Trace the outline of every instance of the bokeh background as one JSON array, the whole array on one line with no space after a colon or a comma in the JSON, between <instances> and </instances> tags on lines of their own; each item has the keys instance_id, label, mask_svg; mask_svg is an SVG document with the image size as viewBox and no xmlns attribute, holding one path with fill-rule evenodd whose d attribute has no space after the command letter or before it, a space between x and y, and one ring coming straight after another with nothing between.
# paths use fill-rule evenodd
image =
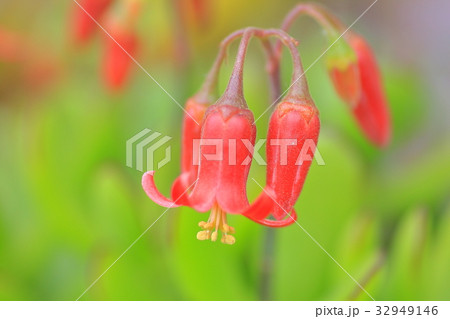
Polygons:
<instances>
[{"instance_id":1,"label":"bokeh background","mask_svg":"<svg viewBox=\"0 0 450 319\"><path fill-rule=\"evenodd\" d=\"M231 216L228 222L236 228L236 245L196 241L197 223L208 217L187 208L172 209L163 216L82 296L84 300L371 300L347 274L306 234L304 229L377 300L450 300L450 138L449 129L450 67L448 61L450 54L450 3L445 0L380 0L352 28L367 37L379 59L393 116L393 142L382 152L369 145L361 136L348 111L331 87L323 61L314 65L307 74L312 96L321 112L322 126L319 147L326 166L313 165L296 207L303 230L295 225L267 234L267 229L240 216ZM126 166L125 142L145 127L172 137L172 161L158 171L156 182L166 194L179 171L180 126L183 112L140 68L136 67L123 90L112 91L105 86L100 72L105 34L100 31L86 47L75 46L70 35L70 16L76 6L72 0L0 0L0 29L16 36L27 59L17 62L3 58L0 62L0 300L76 300L165 210L148 199L140 187L141 172ZM171 0L144 1L137 23L140 46L135 58L181 104L198 89L215 56L220 40L236 29L247 26L276 27L297 1L241 0L209 1L206 18L200 25L189 10L176 11ZM257 118L269 104L268 85L264 70L264 56L255 40L248 53L245 75L245 97ZM303 62L306 68L323 52L327 44L318 26L306 17L296 23L291 33L299 39ZM349 25L371 4L372 0L321 0ZM221 90L226 86L237 44L230 49L230 61L222 71ZM258 138L265 136L270 111L258 121ZM264 167L253 166L251 176L264 185ZM254 199L261 189L249 179L249 196ZM288 62L283 68L283 86L289 84L290 66ZM0 49L7 42L0 38Z\"/></svg>"}]
</instances>

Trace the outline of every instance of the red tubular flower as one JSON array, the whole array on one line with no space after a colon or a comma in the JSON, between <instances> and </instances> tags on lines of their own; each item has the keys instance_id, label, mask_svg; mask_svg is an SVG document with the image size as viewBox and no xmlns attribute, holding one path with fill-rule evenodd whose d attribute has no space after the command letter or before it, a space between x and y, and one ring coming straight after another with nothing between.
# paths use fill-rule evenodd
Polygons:
<instances>
[{"instance_id":1,"label":"red tubular flower","mask_svg":"<svg viewBox=\"0 0 450 319\"><path fill-rule=\"evenodd\" d=\"M109 87L113 90L118 90L122 88L128 78L134 63L130 56L134 57L136 53L138 44L138 40L135 32L126 27L116 23L111 25L110 33L111 37L106 36L105 41L103 64L103 71L104 79L108 87Z\"/></svg>"},{"instance_id":2,"label":"red tubular flower","mask_svg":"<svg viewBox=\"0 0 450 319\"><path fill-rule=\"evenodd\" d=\"M293 62L293 72L292 83L286 96L275 108L270 120L266 146L267 162L267 187L274 191L276 202L271 213L275 220L268 219L264 217L254 221L272 227L283 227L291 224L296 221L297 215L293 207L300 194L314 156L320 129L319 113L310 96L299 54L292 41L286 41L286 35L281 38L283 42L290 50Z\"/></svg>"},{"instance_id":3,"label":"red tubular flower","mask_svg":"<svg viewBox=\"0 0 450 319\"><path fill-rule=\"evenodd\" d=\"M201 125L206 110L208 106L207 104L199 102L197 96L187 100L183 122L182 137L181 172L172 185L172 195L173 201L162 196L156 189L153 180L153 172L145 173L143 179L143 185L150 183L150 186L144 186L144 188L151 198L157 203L162 206L169 207L176 207L185 203L186 203L187 194L187 190L194 185L197 179L198 171L198 163L194 163L193 156L193 152L199 152L199 145L195 145L195 141L199 141L201 137ZM155 188L154 191L150 188Z\"/></svg>"},{"instance_id":4,"label":"red tubular flower","mask_svg":"<svg viewBox=\"0 0 450 319\"><path fill-rule=\"evenodd\" d=\"M318 139L320 128L320 124L318 111L311 99L299 99L295 100L286 100L278 104L271 117L269 127L267 141L267 185L273 189L276 195L277 204L271 214L278 220L282 220L287 214L294 215L293 207L300 194L313 158ZM289 218L279 224L283 226L287 223L293 223L293 219ZM264 224L271 221L266 220L262 222Z\"/></svg>"},{"instance_id":5,"label":"red tubular flower","mask_svg":"<svg viewBox=\"0 0 450 319\"><path fill-rule=\"evenodd\" d=\"M348 39L357 56L360 77L360 81L362 90L360 99L354 106L352 111L360 127L370 141L379 147L384 147L389 143L391 135L391 131L390 114L387 101L383 87L380 72L376 60L370 47L366 41L360 36L354 33L350 33Z\"/></svg>"},{"instance_id":6,"label":"red tubular flower","mask_svg":"<svg viewBox=\"0 0 450 319\"><path fill-rule=\"evenodd\" d=\"M75 6L72 16L72 30L73 36L76 42L80 44L86 43L92 36L95 30L98 26L96 25L95 21L99 21L110 6L114 0L78 0L78 5Z\"/></svg>"},{"instance_id":7,"label":"red tubular flower","mask_svg":"<svg viewBox=\"0 0 450 319\"><path fill-rule=\"evenodd\" d=\"M233 33L222 42L221 49L217 58L204 84L197 94L186 102L182 128L181 175L177 178L172 187L172 193L179 195L172 198L176 198L185 191L189 186L194 184L197 178L198 172L198 161L194 163L194 152L197 156L200 150L198 142L201 138L202 124L205 113L209 105L213 104L214 100L214 94L217 84L219 71L226 54L226 48L229 43L242 33Z\"/></svg>"},{"instance_id":8,"label":"red tubular flower","mask_svg":"<svg viewBox=\"0 0 450 319\"><path fill-rule=\"evenodd\" d=\"M242 39L232 76L226 91L216 104L208 108L202 123L201 137L199 149L199 160L198 175L191 193L187 194L191 184L184 188L185 182L175 182L172 188L172 199L165 198L157 189L153 179L154 172L145 173L142 180L143 187L148 196L159 205L167 207L176 207L180 205L189 206L201 212L211 210L211 214L207 222L198 223L203 230L196 235L199 240L211 239L213 241L217 240L219 229L223 234L221 241L227 244L233 244L236 239L232 236L234 229L227 224L226 213L240 214L252 219L260 218L261 212L270 212L274 195L268 189L250 206L246 194L246 185L254 148L247 146L254 145L256 133L253 114L248 108L242 93L242 76L243 62L251 33L245 33ZM192 179L193 174L191 169L188 173L184 173L176 180L183 180Z\"/></svg>"},{"instance_id":9,"label":"red tubular flower","mask_svg":"<svg viewBox=\"0 0 450 319\"><path fill-rule=\"evenodd\" d=\"M235 231L226 222L226 213L241 214L250 218L261 211L270 211L271 201L269 194L263 193L253 205L249 205L246 194L246 184L251 162L252 155L244 141L254 144L256 132L253 115L249 109L240 106L224 104L217 104L209 108L203 122L200 146L200 159L197 180L191 193L187 195L189 185L185 187L175 183L172 189L172 200L161 195L154 184L153 177L154 172L146 172L143 177L143 187L149 197L161 206L174 207L181 205L189 206L201 212L212 210L209 220L199 224L204 230L198 233L197 238L201 240L207 239L216 240L218 229L223 232L222 242L229 244L234 244L234 237L230 235ZM184 178L191 178L190 174Z\"/></svg>"}]
</instances>

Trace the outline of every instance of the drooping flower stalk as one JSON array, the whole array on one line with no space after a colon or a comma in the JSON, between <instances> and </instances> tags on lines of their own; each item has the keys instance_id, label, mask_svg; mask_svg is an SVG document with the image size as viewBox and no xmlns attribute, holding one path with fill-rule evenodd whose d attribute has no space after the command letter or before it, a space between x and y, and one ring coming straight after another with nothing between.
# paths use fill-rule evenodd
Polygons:
<instances>
[{"instance_id":1,"label":"drooping flower stalk","mask_svg":"<svg viewBox=\"0 0 450 319\"><path fill-rule=\"evenodd\" d=\"M298 5L288 13L282 24L282 29L288 31L299 16L304 15L308 15L318 22L325 32L328 40L329 46L326 53L326 62L329 74L332 79L337 91L341 98L351 105L355 103L359 100L361 92L359 77L359 72L355 53L345 39L340 39L342 32L342 24L336 19L332 18L325 8L318 4L312 3L303 3ZM280 55L280 45L278 44L276 50Z\"/></svg>"},{"instance_id":2,"label":"drooping flower stalk","mask_svg":"<svg viewBox=\"0 0 450 319\"><path fill-rule=\"evenodd\" d=\"M211 69L208 74L200 90L196 93L195 98L198 101L204 103L213 103L216 99L216 92L218 84L218 76L223 62L227 56L227 50L230 44L236 39L242 36L246 30L249 31L253 29L254 35L260 38L264 50L268 61L268 65L271 65L277 57L276 57L274 49L268 40L262 35L261 31L256 28L248 28L246 29L241 29L234 32L227 36L220 44L219 51ZM271 83L275 83L280 80L274 79L274 72L268 70L270 81ZM279 84L277 85L271 85L272 91L279 91Z\"/></svg>"},{"instance_id":3,"label":"drooping flower stalk","mask_svg":"<svg viewBox=\"0 0 450 319\"><path fill-rule=\"evenodd\" d=\"M299 15L305 14L313 18L322 26L326 33L330 43L326 57L329 75L338 94L350 107L352 113L362 131L371 142L380 148L387 145L390 139L391 126L389 110L384 91L382 86L380 73L374 56L370 48L363 38L350 31L342 24L340 20L323 7L314 3L305 3L297 6L288 14L282 25L283 30L288 30ZM279 71L279 63L274 66ZM278 44L277 53L281 51Z\"/></svg>"},{"instance_id":4,"label":"drooping flower stalk","mask_svg":"<svg viewBox=\"0 0 450 319\"><path fill-rule=\"evenodd\" d=\"M267 58L266 66L266 70L268 74L269 78L270 92L270 96L272 103L276 103L276 102L282 94L281 89L281 83L280 74L278 66L278 61L279 57L275 51L275 47L271 44L269 40L261 37L261 41L266 54L266 60Z\"/></svg>"}]
</instances>

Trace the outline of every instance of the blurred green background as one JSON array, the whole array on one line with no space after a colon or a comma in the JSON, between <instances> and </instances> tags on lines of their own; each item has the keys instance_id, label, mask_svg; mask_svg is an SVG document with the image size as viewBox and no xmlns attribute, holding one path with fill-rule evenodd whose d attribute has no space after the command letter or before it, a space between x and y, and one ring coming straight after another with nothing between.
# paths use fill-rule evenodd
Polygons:
<instances>
[{"instance_id":1,"label":"blurred green background","mask_svg":"<svg viewBox=\"0 0 450 319\"><path fill-rule=\"evenodd\" d=\"M230 216L229 223L236 228L236 245L196 241L197 223L207 217L188 208L171 209L111 267L80 300L371 300L347 274L309 237L305 230L350 274L377 300L450 300L450 164L449 104L450 70L448 65L450 21L444 17L450 8L447 0L434 1L432 5L419 0L380 0L352 28L368 38L379 59L393 116L393 141L385 151L376 150L363 139L346 108L332 89L322 60L306 73L312 95L321 112L322 130L318 147L326 166L313 165L296 207L303 230L295 224L273 232L274 253L267 255L267 229L240 216ZM126 166L125 141L145 128L171 136L172 161L157 172L156 181L166 195L179 170L180 125L183 114L179 107L137 66L125 88L119 92L112 92L105 87L99 74L104 34L99 31L93 41L82 49L72 44L69 32L70 14L75 8L73 1L48 0L44 1L0 0L0 28L14 32L33 48L30 60L24 65L0 60L0 300L75 300L166 210L148 199L140 185L141 172ZM232 31L247 26L276 27L297 1L237 0L210 1L206 26L198 26L192 18L179 20L183 12L175 12L171 0L144 1L138 24L140 47L135 59L181 104L198 89L216 54L219 42ZM255 40L248 53L245 75L245 97L256 118L269 106L268 85L264 70L264 56ZM300 40L300 50L306 68L326 49L326 42L318 26L305 17L295 24L291 34ZM334 0L322 1L348 24L352 23L373 1ZM249 196L254 199L260 190L251 177L264 184L264 167L253 166L248 185ZM225 86L236 48L235 43L230 51L230 60L222 71L221 90ZM269 111L257 122L259 138L265 138ZM43 63L53 71L33 77L26 72ZM288 87L290 76L290 64L283 65L283 86ZM180 54L179 41L184 41L185 51ZM262 276L264 266L269 272Z\"/></svg>"}]
</instances>

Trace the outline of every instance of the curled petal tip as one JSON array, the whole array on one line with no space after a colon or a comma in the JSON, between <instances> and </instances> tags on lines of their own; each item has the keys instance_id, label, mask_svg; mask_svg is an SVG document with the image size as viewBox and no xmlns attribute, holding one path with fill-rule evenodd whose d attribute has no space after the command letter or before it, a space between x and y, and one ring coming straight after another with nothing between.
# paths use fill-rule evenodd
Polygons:
<instances>
[{"instance_id":1,"label":"curled petal tip","mask_svg":"<svg viewBox=\"0 0 450 319\"><path fill-rule=\"evenodd\" d=\"M148 197L156 203L161 206L170 208L172 207L176 207L180 206L175 203L175 202L161 194L157 188L154 182L154 178L153 177L155 172L153 171L149 171L145 173L144 174L142 178L142 186Z\"/></svg>"},{"instance_id":2,"label":"curled petal tip","mask_svg":"<svg viewBox=\"0 0 450 319\"><path fill-rule=\"evenodd\" d=\"M241 213L241 214L250 219L255 221L266 218L272 210L274 206L275 193L270 187L266 187L263 191L254 202Z\"/></svg>"},{"instance_id":3,"label":"curled petal tip","mask_svg":"<svg viewBox=\"0 0 450 319\"><path fill-rule=\"evenodd\" d=\"M282 220L273 220L267 219L253 220L256 222L262 225L274 228L286 227L294 223L297 219L297 215L295 210L293 209L289 215L288 213L286 218Z\"/></svg>"}]
</instances>

